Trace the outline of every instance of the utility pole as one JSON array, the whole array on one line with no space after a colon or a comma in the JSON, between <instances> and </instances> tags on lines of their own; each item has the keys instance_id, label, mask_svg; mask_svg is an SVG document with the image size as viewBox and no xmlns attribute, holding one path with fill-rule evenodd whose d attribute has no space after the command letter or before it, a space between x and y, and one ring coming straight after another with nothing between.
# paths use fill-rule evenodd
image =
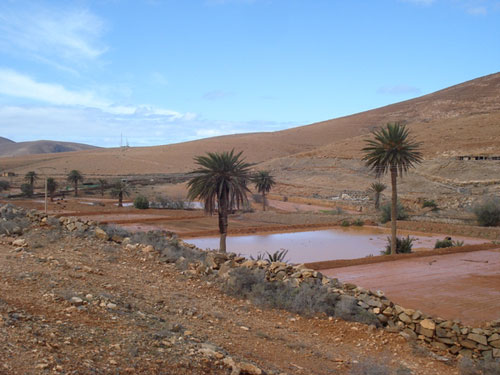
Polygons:
<instances>
[{"instance_id":1,"label":"utility pole","mask_svg":"<svg viewBox=\"0 0 500 375\"><path fill-rule=\"evenodd\" d=\"M46 215L47 213L47 209L48 201L47 203L48 199L47 200L48 196L48 178L49 177L45 176L45 209L44 211Z\"/></svg>"}]
</instances>

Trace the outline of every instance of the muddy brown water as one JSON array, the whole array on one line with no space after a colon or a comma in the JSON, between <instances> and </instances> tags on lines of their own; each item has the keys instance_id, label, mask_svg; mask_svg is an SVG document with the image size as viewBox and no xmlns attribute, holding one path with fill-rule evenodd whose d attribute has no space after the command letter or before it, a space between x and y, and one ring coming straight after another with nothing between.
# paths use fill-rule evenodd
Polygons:
<instances>
[{"instance_id":1,"label":"muddy brown water","mask_svg":"<svg viewBox=\"0 0 500 375\"><path fill-rule=\"evenodd\" d=\"M353 227L345 228L340 227L332 229L287 233L261 234L257 235L227 236L227 247L228 251L237 253L247 257L256 257L260 254L271 253L281 249L288 249L287 260L294 263L314 262L327 260L352 259L378 255L385 247L387 243L388 230L384 228L372 227ZM446 235L401 232L400 234L405 235L409 234L415 238L413 245L414 250L432 249L437 239L443 239ZM188 238L186 242L191 243L202 249L217 249L219 245L219 237ZM484 243L486 240L461 237L454 237L453 239L464 241L465 244L473 244Z\"/></svg>"}]
</instances>

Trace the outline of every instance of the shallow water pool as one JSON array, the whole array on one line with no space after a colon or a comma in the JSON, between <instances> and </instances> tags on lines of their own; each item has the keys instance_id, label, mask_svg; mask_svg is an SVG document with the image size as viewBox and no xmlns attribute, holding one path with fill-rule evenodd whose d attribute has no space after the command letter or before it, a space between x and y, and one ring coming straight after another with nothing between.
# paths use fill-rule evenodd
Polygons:
<instances>
[{"instance_id":1,"label":"shallow water pool","mask_svg":"<svg viewBox=\"0 0 500 375\"><path fill-rule=\"evenodd\" d=\"M255 235L227 236L227 251L236 253L248 257L256 257L261 253L267 252L272 253L281 249L288 249L287 261L297 263L344 259L352 259L378 255L385 249L389 232L386 228L368 227L348 227L304 232L282 233ZM446 236L419 234L409 235L414 238L413 249L424 248L433 248L436 239L442 239ZM219 245L219 237L189 238L185 241L203 249L217 249ZM467 244L483 243L485 240L456 237L452 238L462 240ZM408 234L402 232L398 235Z\"/></svg>"}]
</instances>

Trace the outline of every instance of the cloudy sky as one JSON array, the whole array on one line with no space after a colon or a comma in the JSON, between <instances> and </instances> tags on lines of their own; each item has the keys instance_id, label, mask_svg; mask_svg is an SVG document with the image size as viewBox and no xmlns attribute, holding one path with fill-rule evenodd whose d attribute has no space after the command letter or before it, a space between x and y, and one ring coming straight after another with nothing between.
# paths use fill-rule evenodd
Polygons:
<instances>
[{"instance_id":1,"label":"cloudy sky","mask_svg":"<svg viewBox=\"0 0 500 375\"><path fill-rule=\"evenodd\" d=\"M350 114L411 98L500 70L500 0L118 0L32 1L0 0L0 136L17 141L48 139L79 142L108 147L119 146L122 138L132 146L165 144L230 133L278 130Z\"/></svg>"}]
</instances>

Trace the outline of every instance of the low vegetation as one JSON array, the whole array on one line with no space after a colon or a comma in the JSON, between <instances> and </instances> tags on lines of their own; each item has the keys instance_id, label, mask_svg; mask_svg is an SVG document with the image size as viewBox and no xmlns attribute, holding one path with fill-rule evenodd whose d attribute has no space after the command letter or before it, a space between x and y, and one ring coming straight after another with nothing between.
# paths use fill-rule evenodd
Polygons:
<instances>
[{"instance_id":1,"label":"low vegetation","mask_svg":"<svg viewBox=\"0 0 500 375\"><path fill-rule=\"evenodd\" d=\"M381 206L381 222L384 223L391 221L392 204L391 203L387 203L387 204ZM406 210L402 204L398 201L397 206L397 220L406 220L408 217Z\"/></svg>"},{"instance_id":2,"label":"low vegetation","mask_svg":"<svg viewBox=\"0 0 500 375\"><path fill-rule=\"evenodd\" d=\"M135 198L133 203L135 208L140 209L149 209L149 207L150 207L148 198L142 195L140 195Z\"/></svg>"},{"instance_id":3,"label":"low vegetation","mask_svg":"<svg viewBox=\"0 0 500 375\"><path fill-rule=\"evenodd\" d=\"M32 185L28 183L23 183L25 184L21 184L20 189L22 194L27 197L32 197L34 192L33 190L33 186Z\"/></svg>"},{"instance_id":4,"label":"low vegetation","mask_svg":"<svg viewBox=\"0 0 500 375\"><path fill-rule=\"evenodd\" d=\"M4 180L0 180L0 191L2 191L10 189L10 184L9 182Z\"/></svg>"},{"instance_id":5,"label":"low vegetation","mask_svg":"<svg viewBox=\"0 0 500 375\"><path fill-rule=\"evenodd\" d=\"M257 305L272 308L282 309L307 316L311 316L322 313L349 321L355 321L367 324L380 325L375 315L371 314L359 306L355 298L347 295L339 295L329 292L327 287L316 284L303 283L298 287L294 287L279 281L271 282L267 281L265 271L260 269L253 270L243 267L232 269L229 278L224 286L224 290L229 294L241 298L247 298Z\"/></svg>"},{"instance_id":6,"label":"low vegetation","mask_svg":"<svg viewBox=\"0 0 500 375\"><path fill-rule=\"evenodd\" d=\"M464 245L464 242L459 240L452 240L451 237L448 237L442 240L436 240L436 242L434 248L435 249L451 247L460 247Z\"/></svg>"},{"instance_id":7,"label":"low vegetation","mask_svg":"<svg viewBox=\"0 0 500 375\"><path fill-rule=\"evenodd\" d=\"M484 226L496 226L500 224L500 199L495 197L490 197L483 202L474 207L473 211L477 218L479 225Z\"/></svg>"},{"instance_id":8,"label":"low vegetation","mask_svg":"<svg viewBox=\"0 0 500 375\"><path fill-rule=\"evenodd\" d=\"M422 208L431 208L432 211L436 211L439 209L437 204L434 200L430 200L424 199L423 203L422 204Z\"/></svg>"},{"instance_id":9,"label":"low vegetation","mask_svg":"<svg viewBox=\"0 0 500 375\"><path fill-rule=\"evenodd\" d=\"M412 251L413 244L414 238L409 236L405 237L397 237L396 240L396 254L411 253ZM385 250L380 253L383 255L390 255L391 253L391 239L389 236L387 239L388 243Z\"/></svg>"},{"instance_id":10,"label":"low vegetation","mask_svg":"<svg viewBox=\"0 0 500 375\"><path fill-rule=\"evenodd\" d=\"M288 253L288 249L280 249L280 250L273 252L275 253L270 253L266 251L265 254L260 252L256 258L254 258L250 256L251 259L256 260L265 260L269 263L276 262L283 262L287 263L286 257Z\"/></svg>"}]
</instances>

